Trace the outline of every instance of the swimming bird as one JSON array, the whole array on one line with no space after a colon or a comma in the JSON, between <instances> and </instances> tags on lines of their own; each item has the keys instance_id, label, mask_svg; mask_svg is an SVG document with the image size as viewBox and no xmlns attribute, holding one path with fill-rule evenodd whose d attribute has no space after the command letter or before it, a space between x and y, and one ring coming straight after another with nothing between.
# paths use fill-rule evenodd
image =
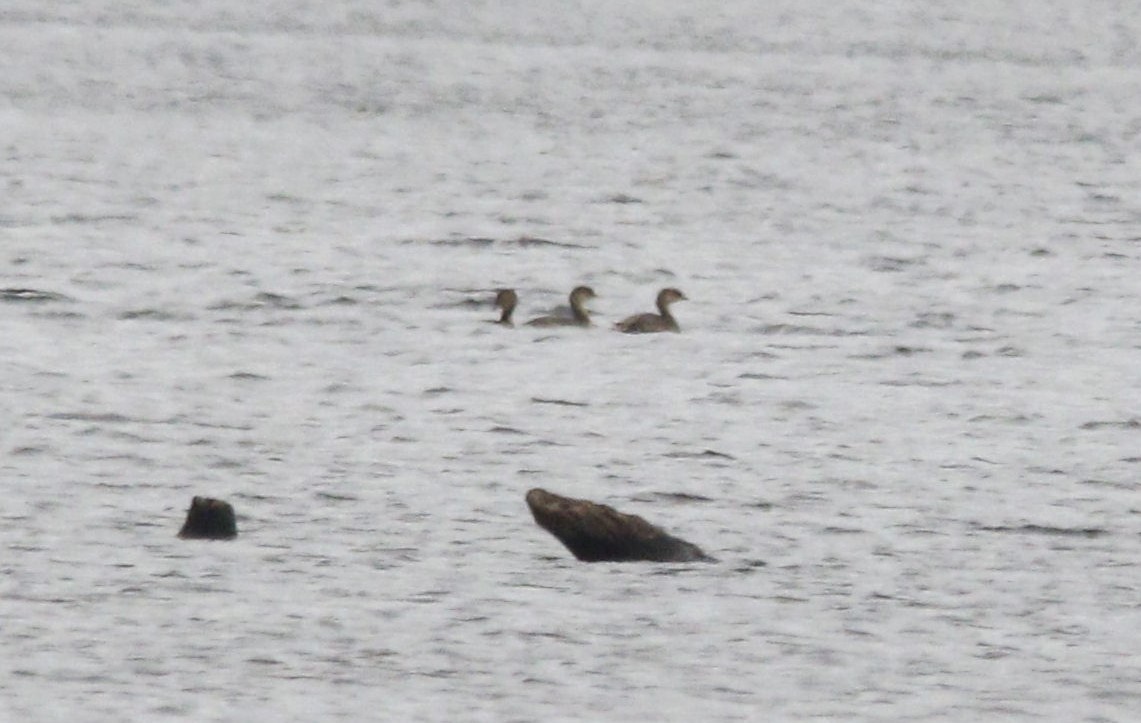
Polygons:
<instances>
[{"instance_id":1,"label":"swimming bird","mask_svg":"<svg viewBox=\"0 0 1141 723\"><path fill-rule=\"evenodd\" d=\"M493 323L509 327L514 327L512 316L519 300L516 293L513 289L499 289L494 300L494 306L502 310L500 318L492 322Z\"/></svg>"},{"instance_id":2,"label":"swimming bird","mask_svg":"<svg viewBox=\"0 0 1141 723\"><path fill-rule=\"evenodd\" d=\"M572 316L549 315L536 318L527 322L528 326L546 327L565 326L577 326L586 327L592 325L585 304L588 300L597 297L592 288L585 286L578 286L573 289L569 296L569 300Z\"/></svg>"},{"instance_id":3,"label":"swimming bird","mask_svg":"<svg viewBox=\"0 0 1141 723\"><path fill-rule=\"evenodd\" d=\"M615 329L625 333L679 332L680 328L676 320L669 311L669 306L676 301L686 300L687 298L681 291L675 288L663 288L657 296L656 303L659 314L647 313L633 315L615 324Z\"/></svg>"}]
</instances>

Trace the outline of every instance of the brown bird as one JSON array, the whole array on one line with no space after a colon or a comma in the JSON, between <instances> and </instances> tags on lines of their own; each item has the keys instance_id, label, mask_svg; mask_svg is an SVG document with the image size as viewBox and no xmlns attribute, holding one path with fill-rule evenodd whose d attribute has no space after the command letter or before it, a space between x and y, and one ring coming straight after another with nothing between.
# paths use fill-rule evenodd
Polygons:
<instances>
[{"instance_id":1,"label":"brown bird","mask_svg":"<svg viewBox=\"0 0 1141 723\"><path fill-rule=\"evenodd\" d=\"M615 324L616 329L625 333L679 332L680 328L676 320L669 311L669 306L676 301L686 300L687 298L681 291L675 288L663 288L657 296L656 303L659 314L645 313L631 316Z\"/></svg>"},{"instance_id":2,"label":"brown bird","mask_svg":"<svg viewBox=\"0 0 1141 723\"><path fill-rule=\"evenodd\" d=\"M578 286L572 290L569 296L569 300L572 316L553 315L538 317L527 322L528 326L544 327L567 326L577 326L586 327L592 325L585 304L588 300L597 297L592 288L585 286Z\"/></svg>"},{"instance_id":3,"label":"brown bird","mask_svg":"<svg viewBox=\"0 0 1141 723\"><path fill-rule=\"evenodd\" d=\"M497 292L494 303L495 307L501 309L501 315L499 319L492 322L501 325L510 327L514 326L512 316L519 300L516 293L513 289L502 289Z\"/></svg>"}]
</instances>

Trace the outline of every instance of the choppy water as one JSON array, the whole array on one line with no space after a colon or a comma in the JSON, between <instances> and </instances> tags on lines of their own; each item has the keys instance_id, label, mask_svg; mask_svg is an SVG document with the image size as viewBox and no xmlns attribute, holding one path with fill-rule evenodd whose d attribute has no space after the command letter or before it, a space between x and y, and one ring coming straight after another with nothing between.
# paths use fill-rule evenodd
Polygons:
<instances>
[{"instance_id":1,"label":"choppy water","mask_svg":"<svg viewBox=\"0 0 1141 723\"><path fill-rule=\"evenodd\" d=\"M0 720L981 720L1134 720L1141 709L1141 500L1141 283L1141 14L1129 4L743 3L331 3L15 3L0 11L0 288L0 485L0 648ZM639 513L722 559L717 565L581 565L531 521L522 496L534 485ZM548 332L487 325L493 288L517 287L523 319L554 307L579 282L596 288L596 329ZM222 496L238 508L241 536L232 543L181 542L174 537L193 494ZM630 337L608 331L609 323L650 306L661 285L682 287L681 335Z\"/></svg>"}]
</instances>

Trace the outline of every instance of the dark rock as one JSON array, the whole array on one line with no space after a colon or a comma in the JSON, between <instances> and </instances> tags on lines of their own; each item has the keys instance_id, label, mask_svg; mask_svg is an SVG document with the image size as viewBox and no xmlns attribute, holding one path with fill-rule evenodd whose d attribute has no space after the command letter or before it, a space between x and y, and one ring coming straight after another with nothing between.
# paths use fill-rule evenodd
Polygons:
<instances>
[{"instance_id":1,"label":"dark rock","mask_svg":"<svg viewBox=\"0 0 1141 723\"><path fill-rule=\"evenodd\" d=\"M236 516L233 507L228 503L217 499L195 496L188 511L186 520L178 535L180 539L208 539L221 540L232 539L237 536Z\"/></svg>"},{"instance_id":2,"label":"dark rock","mask_svg":"<svg viewBox=\"0 0 1141 723\"><path fill-rule=\"evenodd\" d=\"M579 560L588 562L609 561L645 561L670 562L715 561L694 544L672 536L638 516L620 513L610 507L585 500L567 498L536 488L527 492L526 501L537 524L559 539Z\"/></svg>"}]
</instances>

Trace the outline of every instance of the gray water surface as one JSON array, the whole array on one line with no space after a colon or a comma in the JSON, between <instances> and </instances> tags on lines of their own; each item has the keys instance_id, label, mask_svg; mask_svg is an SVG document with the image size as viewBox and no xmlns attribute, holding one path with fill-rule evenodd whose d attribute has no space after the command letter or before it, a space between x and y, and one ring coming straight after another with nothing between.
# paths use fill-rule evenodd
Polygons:
<instances>
[{"instance_id":1,"label":"gray water surface","mask_svg":"<svg viewBox=\"0 0 1141 723\"><path fill-rule=\"evenodd\" d=\"M0 405L0 720L1135 720L1141 708L1140 502L1141 438L1141 13L1126 4L925 3L561 3L299 2L43 3L19 0L0 11ZM581 564L531 520L522 496L535 486L642 515L722 560L713 565ZM494 288L517 288L520 320L548 312L579 282L596 289L593 329L541 330L492 326ZM226 544L176 540L186 507L195 494L223 497L238 509L240 537ZM681 287L680 335L625 336L609 330L615 320L647 310L661 286Z\"/></svg>"}]
</instances>

